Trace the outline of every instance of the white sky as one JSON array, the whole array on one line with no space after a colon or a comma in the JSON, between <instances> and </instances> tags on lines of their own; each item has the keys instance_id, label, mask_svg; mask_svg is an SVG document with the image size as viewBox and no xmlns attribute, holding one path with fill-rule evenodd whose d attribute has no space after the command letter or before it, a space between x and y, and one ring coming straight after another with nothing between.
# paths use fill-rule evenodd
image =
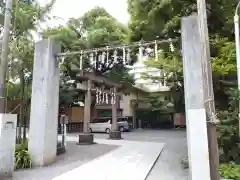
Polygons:
<instances>
[{"instance_id":1,"label":"white sky","mask_svg":"<svg viewBox=\"0 0 240 180\"><path fill-rule=\"evenodd\" d=\"M75 18L79 17L89 10L97 6L103 7L104 8L113 16L121 22L125 24L129 21L129 16L127 10L127 0L57 0L51 14L55 16L59 17L59 19L47 23L48 25L53 26L54 26L65 23L68 19L68 18L75 17ZM50 0L38 0L42 5L46 4Z\"/></svg>"}]
</instances>

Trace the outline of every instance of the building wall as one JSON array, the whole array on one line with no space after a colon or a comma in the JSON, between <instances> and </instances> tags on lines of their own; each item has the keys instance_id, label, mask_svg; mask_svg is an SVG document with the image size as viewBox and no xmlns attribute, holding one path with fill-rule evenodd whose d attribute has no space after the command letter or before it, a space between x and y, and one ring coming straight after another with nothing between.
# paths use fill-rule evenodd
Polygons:
<instances>
[{"instance_id":1,"label":"building wall","mask_svg":"<svg viewBox=\"0 0 240 180\"><path fill-rule=\"evenodd\" d=\"M133 98L137 98L135 97L137 96L131 93L130 95L123 95L122 100L120 103L121 109L123 109L123 116L133 116L133 108L131 106L131 101Z\"/></svg>"},{"instance_id":2,"label":"building wall","mask_svg":"<svg viewBox=\"0 0 240 180\"><path fill-rule=\"evenodd\" d=\"M135 110L132 104L132 100L136 100L139 101L143 100L145 96L143 94L135 92L131 92L131 93L127 95L123 95L122 100L120 104L120 105L123 110L123 116L133 116L135 112L134 112ZM149 108L146 103L140 103L145 105L141 106L145 108L147 108L145 109Z\"/></svg>"},{"instance_id":3,"label":"building wall","mask_svg":"<svg viewBox=\"0 0 240 180\"><path fill-rule=\"evenodd\" d=\"M84 107L70 107L72 108L68 108L69 110L67 111L71 113L69 116L69 122L83 122L84 118Z\"/></svg>"}]
</instances>

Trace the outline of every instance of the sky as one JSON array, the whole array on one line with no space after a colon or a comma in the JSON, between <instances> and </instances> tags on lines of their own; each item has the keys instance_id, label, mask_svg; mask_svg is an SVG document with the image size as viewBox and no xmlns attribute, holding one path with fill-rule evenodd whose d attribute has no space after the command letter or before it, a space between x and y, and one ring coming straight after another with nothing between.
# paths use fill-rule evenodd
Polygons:
<instances>
[{"instance_id":1,"label":"sky","mask_svg":"<svg viewBox=\"0 0 240 180\"><path fill-rule=\"evenodd\" d=\"M57 26L57 25L66 23L69 18L74 17L76 18L79 17L89 10L97 6L99 6L105 8L110 14L121 22L125 24L127 24L129 17L127 10L127 0L57 0L51 13L53 16L60 17L53 21L47 22L48 26ZM49 2L51 0L37 0L39 1L41 5L43 5Z\"/></svg>"}]
</instances>

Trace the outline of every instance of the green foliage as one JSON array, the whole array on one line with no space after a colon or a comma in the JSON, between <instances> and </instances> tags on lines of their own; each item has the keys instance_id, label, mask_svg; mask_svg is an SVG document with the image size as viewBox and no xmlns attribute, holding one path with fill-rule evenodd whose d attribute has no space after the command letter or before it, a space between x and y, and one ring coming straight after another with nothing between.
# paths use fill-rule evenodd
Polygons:
<instances>
[{"instance_id":1,"label":"green foliage","mask_svg":"<svg viewBox=\"0 0 240 180\"><path fill-rule=\"evenodd\" d=\"M220 123L218 126L219 137L218 139L219 147L222 152L220 155L220 160L223 162L235 161L236 163L240 163L240 142L238 127L238 99L239 101L238 91L234 89L230 89L228 92L230 96L229 107L228 111L223 111L219 112L219 115Z\"/></svg>"},{"instance_id":2,"label":"green foliage","mask_svg":"<svg viewBox=\"0 0 240 180\"><path fill-rule=\"evenodd\" d=\"M17 144L16 146L15 155L15 169L20 169L31 168L32 166L32 161L30 156L28 152L27 146L27 142L22 142L21 144Z\"/></svg>"},{"instance_id":3,"label":"green foliage","mask_svg":"<svg viewBox=\"0 0 240 180\"><path fill-rule=\"evenodd\" d=\"M230 41L227 40L229 39L213 39L215 40L211 43L212 55L213 53L212 60L212 68L213 72L215 75L224 76L230 75L236 73L236 56L235 43Z\"/></svg>"},{"instance_id":4,"label":"green foliage","mask_svg":"<svg viewBox=\"0 0 240 180\"><path fill-rule=\"evenodd\" d=\"M145 101L151 105L151 110L153 111L157 111L162 113L173 112L173 104L171 103L170 96L171 95L167 94L159 92L160 93L152 93L147 97L146 97Z\"/></svg>"},{"instance_id":5,"label":"green foliage","mask_svg":"<svg viewBox=\"0 0 240 180\"><path fill-rule=\"evenodd\" d=\"M233 163L229 163L231 164L221 164L219 168L220 175L221 177L233 180L240 180L240 165L237 165Z\"/></svg>"},{"instance_id":6,"label":"green foliage","mask_svg":"<svg viewBox=\"0 0 240 180\"><path fill-rule=\"evenodd\" d=\"M130 41L138 41L142 39L147 41L149 40L153 40L156 38L160 38L160 39L172 37L180 37L181 33L180 28L181 21L181 17L190 15L197 12L197 6L196 1L190 0L153 0L149 1L145 0L128 0L128 10L130 14L131 21L129 27L131 32L130 37ZM220 0L218 1L210 0L206 2L207 6L208 25L209 31L210 36L218 34L221 37L228 37L233 39L233 27L232 29L234 11L238 1L232 0Z\"/></svg>"},{"instance_id":7,"label":"green foliage","mask_svg":"<svg viewBox=\"0 0 240 180\"><path fill-rule=\"evenodd\" d=\"M103 47L110 46L116 44L121 44L126 42L128 31L127 27L126 27L109 14L104 8L97 7L92 9L87 12L82 16L78 18L70 18L66 25L57 27L58 28L47 29L44 33L44 37L53 38L59 41L63 45L62 51L78 51L82 49ZM68 104L71 102L76 101L76 94L67 90L70 85L63 81L67 78L75 78L71 76L71 66L75 66L79 67L79 56L73 56L65 57L65 61L61 68L63 74L61 77L63 83L60 86L60 103L64 104ZM110 79L116 82L128 82L132 83L133 78L127 73L128 69L124 67L115 66L111 67L107 67L99 73L106 76ZM83 58L83 68L86 69L90 67L89 58Z\"/></svg>"},{"instance_id":8,"label":"green foliage","mask_svg":"<svg viewBox=\"0 0 240 180\"><path fill-rule=\"evenodd\" d=\"M74 91L75 90L70 90L73 85L67 82L71 79L69 77L63 76L59 76L61 77L60 80L60 87L59 92L60 90L59 95L60 93L59 101L59 105L69 106L73 104L73 103L78 101L78 92Z\"/></svg>"},{"instance_id":9,"label":"green foliage","mask_svg":"<svg viewBox=\"0 0 240 180\"><path fill-rule=\"evenodd\" d=\"M168 49L161 49L163 50L158 53L158 59L156 60L152 58L149 59L144 62L147 67L157 69L160 71L165 71L159 76L152 76L148 74L144 73L142 78L150 79L154 81L155 82L161 83L166 82L166 86L170 87L171 97L169 99L172 104L173 103L174 108L173 106L175 112L184 112L185 107L184 106L184 93L183 72L183 68L182 61L179 50L175 50L174 52L170 52L169 50L169 46L168 44ZM163 104L165 107L169 102L169 101L163 100L161 98L161 92L159 97L155 96L151 97L149 97L149 102L152 106L153 109L162 109Z\"/></svg>"}]
</instances>

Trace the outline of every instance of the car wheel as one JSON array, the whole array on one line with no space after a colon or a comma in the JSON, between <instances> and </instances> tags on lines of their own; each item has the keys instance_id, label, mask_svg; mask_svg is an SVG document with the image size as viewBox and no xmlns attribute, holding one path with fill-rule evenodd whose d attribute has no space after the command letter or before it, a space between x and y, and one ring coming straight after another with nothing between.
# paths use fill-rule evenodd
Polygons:
<instances>
[{"instance_id":1,"label":"car wheel","mask_svg":"<svg viewBox=\"0 0 240 180\"><path fill-rule=\"evenodd\" d=\"M124 127L120 127L120 131L123 132L124 132Z\"/></svg>"},{"instance_id":2,"label":"car wheel","mask_svg":"<svg viewBox=\"0 0 240 180\"><path fill-rule=\"evenodd\" d=\"M89 127L89 132L92 133L92 129L90 128Z\"/></svg>"},{"instance_id":3,"label":"car wheel","mask_svg":"<svg viewBox=\"0 0 240 180\"><path fill-rule=\"evenodd\" d=\"M110 133L110 129L108 128L104 131L108 134Z\"/></svg>"}]
</instances>

